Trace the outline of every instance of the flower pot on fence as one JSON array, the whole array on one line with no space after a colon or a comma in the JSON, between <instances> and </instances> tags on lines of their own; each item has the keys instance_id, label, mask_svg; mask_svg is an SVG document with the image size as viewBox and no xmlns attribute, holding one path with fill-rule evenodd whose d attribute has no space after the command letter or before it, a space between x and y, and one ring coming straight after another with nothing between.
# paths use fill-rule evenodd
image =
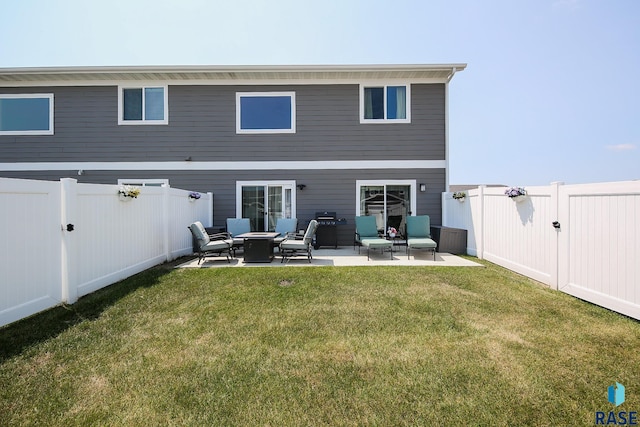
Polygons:
<instances>
[{"instance_id":1,"label":"flower pot on fence","mask_svg":"<svg viewBox=\"0 0 640 427\"><path fill-rule=\"evenodd\" d=\"M119 194L119 199L120 201L127 202L133 200L133 197L122 194Z\"/></svg>"},{"instance_id":2,"label":"flower pot on fence","mask_svg":"<svg viewBox=\"0 0 640 427\"><path fill-rule=\"evenodd\" d=\"M465 200L465 199L463 196L462 198L458 198L456 199L459 203L463 203Z\"/></svg>"},{"instance_id":3,"label":"flower pot on fence","mask_svg":"<svg viewBox=\"0 0 640 427\"><path fill-rule=\"evenodd\" d=\"M512 197L512 198L516 203L520 203L527 199L525 195L520 195L518 196Z\"/></svg>"}]
</instances>

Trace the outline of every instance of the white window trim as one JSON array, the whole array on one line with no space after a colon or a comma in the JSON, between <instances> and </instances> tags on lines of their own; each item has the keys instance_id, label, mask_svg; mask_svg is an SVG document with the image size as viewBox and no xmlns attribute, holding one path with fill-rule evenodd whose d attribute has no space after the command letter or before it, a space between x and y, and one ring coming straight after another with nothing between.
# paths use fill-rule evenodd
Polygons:
<instances>
[{"instance_id":1,"label":"white window trim","mask_svg":"<svg viewBox=\"0 0 640 427\"><path fill-rule=\"evenodd\" d=\"M387 84L383 84L373 82L369 83L364 83L360 84L359 92L360 92L359 100L360 116L360 124L374 124L411 123L411 84L404 82L391 82ZM406 86L406 119L387 119L387 104L386 99L387 87L391 86ZM383 87L385 100L384 105L384 119L365 119L364 94L365 88L371 88L374 87Z\"/></svg>"},{"instance_id":2,"label":"white window trim","mask_svg":"<svg viewBox=\"0 0 640 427\"><path fill-rule=\"evenodd\" d=\"M296 204L297 206L296 197L296 181L294 180L273 181L265 180L258 181L236 181L236 218L242 218L242 186L280 186L291 189L291 217L296 218L297 213Z\"/></svg>"},{"instance_id":3,"label":"white window trim","mask_svg":"<svg viewBox=\"0 0 640 427\"><path fill-rule=\"evenodd\" d=\"M49 100L49 129L45 130L36 130L28 131L30 130L10 131L0 131L0 135L54 135L54 93L42 93L34 94L30 93L28 94L0 94L0 99L17 99L40 98L44 98Z\"/></svg>"},{"instance_id":4,"label":"white window trim","mask_svg":"<svg viewBox=\"0 0 640 427\"><path fill-rule=\"evenodd\" d=\"M280 92L236 92L236 134L277 134L296 133L296 97L294 91L284 91ZM289 96L291 99L291 129L241 129L241 106L240 99L243 97L273 97L276 96Z\"/></svg>"},{"instance_id":5,"label":"white window trim","mask_svg":"<svg viewBox=\"0 0 640 427\"><path fill-rule=\"evenodd\" d=\"M168 85L164 84L155 84L152 83L148 84L132 84L118 85L118 125L168 125L169 120L168 99ZM147 120L143 118L142 120L124 120L123 116L124 112L123 103L123 89L142 89L143 95L143 101L142 110L144 115L145 105L144 89L147 88L161 88L160 87L164 89L163 93L164 97L164 120Z\"/></svg>"},{"instance_id":6,"label":"white window trim","mask_svg":"<svg viewBox=\"0 0 640 427\"><path fill-rule=\"evenodd\" d=\"M416 180L356 180L356 198L355 196L356 204L356 216L361 216L360 206L361 208L360 189L363 186L379 186L402 185L406 185L410 186L410 208L411 216L415 216L417 207L416 201L417 187Z\"/></svg>"},{"instance_id":7,"label":"white window trim","mask_svg":"<svg viewBox=\"0 0 640 427\"><path fill-rule=\"evenodd\" d=\"M119 186L126 185L141 187L151 186L154 187L169 187L169 179L118 179L117 183Z\"/></svg>"}]
</instances>

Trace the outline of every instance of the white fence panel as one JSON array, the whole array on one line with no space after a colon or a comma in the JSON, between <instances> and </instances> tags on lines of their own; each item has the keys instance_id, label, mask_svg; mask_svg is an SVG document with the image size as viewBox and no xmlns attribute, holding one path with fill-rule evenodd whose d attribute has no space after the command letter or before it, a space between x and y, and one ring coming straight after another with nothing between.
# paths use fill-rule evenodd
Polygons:
<instances>
[{"instance_id":1,"label":"white fence panel","mask_svg":"<svg viewBox=\"0 0 640 427\"><path fill-rule=\"evenodd\" d=\"M74 257L76 260L78 296L82 296L137 273L166 260L166 253L162 231L164 227L163 190L159 187L143 187L138 198L127 198L122 202L117 195L119 186L113 185L77 184L77 226L73 234L76 240Z\"/></svg>"},{"instance_id":2,"label":"white fence panel","mask_svg":"<svg viewBox=\"0 0 640 427\"><path fill-rule=\"evenodd\" d=\"M213 193L201 194L201 198L196 200L190 200L188 197L189 192L183 190L173 189L169 189L169 196L170 200L169 207L169 230L168 230L170 254L171 259L190 254L193 252L192 247L192 239L191 234L187 227L192 223L199 220L206 227L212 226L213 208Z\"/></svg>"},{"instance_id":3,"label":"white fence panel","mask_svg":"<svg viewBox=\"0 0 640 427\"><path fill-rule=\"evenodd\" d=\"M527 187L528 196L521 202L517 202L504 195L504 188L485 188L484 235L483 250L484 258L517 272L528 276L547 284L552 284L551 276L556 274L552 269L553 264L552 260L556 255L556 232L551 223L557 219L550 211L551 201L551 193L549 187Z\"/></svg>"},{"instance_id":4,"label":"white fence panel","mask_svg":"<svg viewBox=\"0 0 640 427\"><path fill-rule=\"evenodd\" d=\"M640 182L628 182L569 186L561 187L560 222L562 227L560 245L559 288L570 294L635 318L640 320L640 264L638 260L640 256L640 226L638 222L640 215Z\"/></svg>"},{"instance_id":5,"label":"white fence panel","mask_svg":"<svg viewBox=\"0 0 640 427\"><path fill-rule=\"evenodd\" d=\"M535 279L580 298L640 320L640 317L640 244L640 181L563 186L559 182L546 187L527 187L528 196L523 203L518 204L504 195L504 188L481 188L467 192L469 200L457 207L449 192L443 195L443 225L466 228L469 234L468 252Z\"/></svg>"},{"instance_id":6,"label":"white fence panel","mask_svg":"<svg viewBox=\"0 0 640 427\"><path fill-rule=\"evenodd\" d=\"M59 183L0 178L0 260L0 326L28 316L61 303L61 272L61 195Z\"/></svg>"},{"instance_id":7,"label":"white fence panel","mask_svg":"<svg viewBox=\"0 0 640 427\"><path fill-rule=\"evenodd\" d=\"M481 207L482 199L481 189L479 190L464 191L467 195L462 203L453 198L451 193L443 193L442 203L444 212L443 217L443 225L445 226L463 229L467 230L467 246L466 251L469 255L478 256L477 246L477 242L481 241L482 225L482 211Z\"/></svg>"},{"instance_id":8,"label":"white fence panel","mask_svg":"<svg viewBox=\"0 0 640 427\"><path fill-rule=\"evenodd\" d=\"M0 327L65 301L72 303L78 298L163 262L192 252L191 236L187 226L198 219L206 226L211 226L213 211L213 194L208 192L195 202L189 202L188 191L163 187L143 187L138 198L120 200L117 185L78 184L74 179L65 178L58 182L0 179L0 256L3 261L0 265Z\"/></svg>"}]
</instances>

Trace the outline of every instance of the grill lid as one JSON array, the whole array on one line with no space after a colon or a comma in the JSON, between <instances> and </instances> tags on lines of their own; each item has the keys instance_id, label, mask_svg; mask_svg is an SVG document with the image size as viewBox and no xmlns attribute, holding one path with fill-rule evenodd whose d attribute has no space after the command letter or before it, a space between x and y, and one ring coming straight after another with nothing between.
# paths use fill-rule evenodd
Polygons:
<instances>
[{"instance_id":1,"label":"grill lid","mask_svg":"<svg viewBox=\"0 0 640 427\"><path fill-rule=\"evenodd\" d=\"M333 212L326 211L322 212L316 212L315 217L316 220L335 220L336 218L336 212Z\"/></svg>"}]
</instances>

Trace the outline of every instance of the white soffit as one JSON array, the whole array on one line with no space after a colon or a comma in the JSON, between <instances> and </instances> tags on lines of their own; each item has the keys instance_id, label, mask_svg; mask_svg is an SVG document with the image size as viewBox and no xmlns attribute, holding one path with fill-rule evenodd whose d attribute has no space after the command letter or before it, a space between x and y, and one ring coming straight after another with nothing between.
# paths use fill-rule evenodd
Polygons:
<instances>
[{"instance_id":1,"label":"white soffit","mask_svg":"<svg viewBox=\"0 0 640 427\"><path fill-rule=\"evenodd\" d=\"M422 65L336 65L260 66L165 66L97 67L58 67L36 68L0 68L0 85L10 86L31 85L69 85L73 84L96 85L109 85L130 81L162 81L171 84L195 84L204 82L218 84L237 84L245 82L255 82L277 84L306 83L357 82L372 80L400 80L422 82L448 82L455 72L464 70L467 64L426 64Z\"/></svg>"}]
</instances>

